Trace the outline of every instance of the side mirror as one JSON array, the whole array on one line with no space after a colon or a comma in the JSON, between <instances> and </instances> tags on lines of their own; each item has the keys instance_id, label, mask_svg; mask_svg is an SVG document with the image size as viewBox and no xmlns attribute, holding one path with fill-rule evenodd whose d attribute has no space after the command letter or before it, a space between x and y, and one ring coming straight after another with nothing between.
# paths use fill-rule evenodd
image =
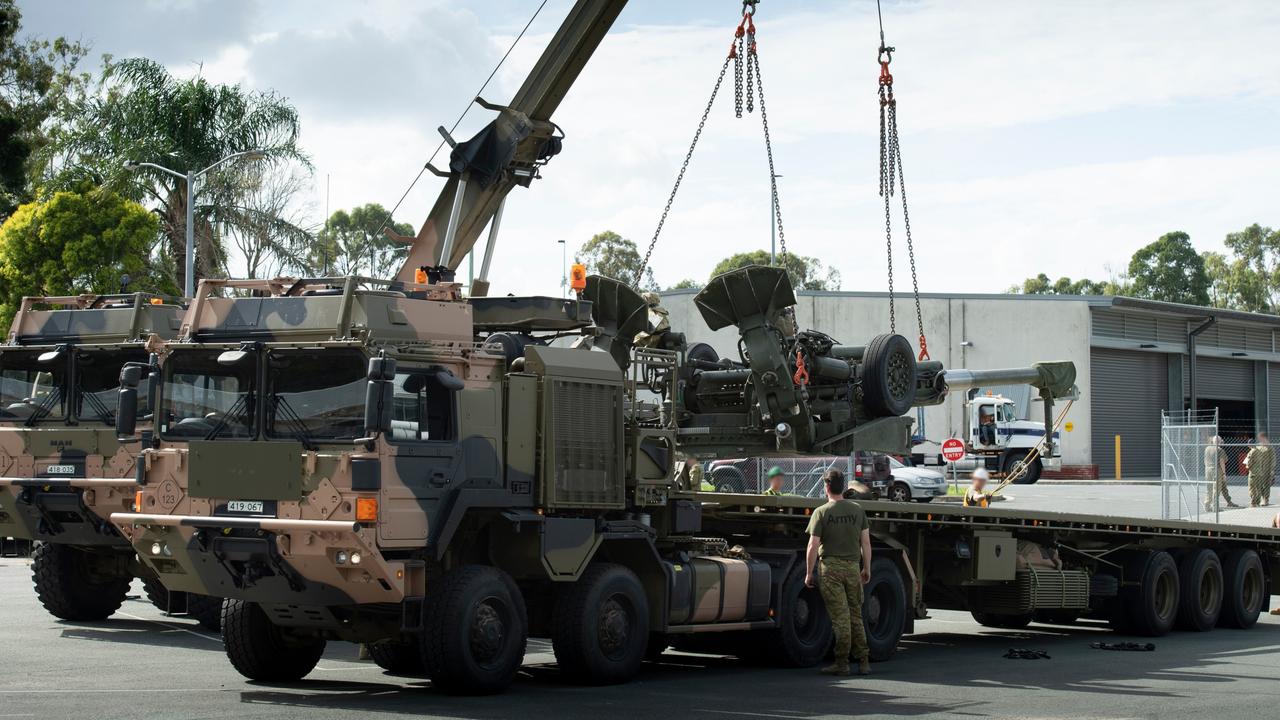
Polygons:
<instances>
[{"instance_id":1,"label":"side mirror","mask_svg":"<svg viewBox=\"0 0 1280 720\"><path fill-rule=\"evenodd\" d=\"M364 426L366 435L371 437L377 434L389 432L391 428L394 386L393 382L389 380L372 380L368 381L366 393Z\"/></svg>"},{"instance_id":2,"label":"side mirror","mask_svg":"<svg viewBox=\"0 0 1280 720\"><path fill-rule=\"evenodd\" d=\"M132 437L136 430L136 421L138 409L138 392L135 381L135 387L121 387L118 392L118 402L116 414L116 433L118 437Z\"/></svg>"},{"instance_id":3,"label":"side mirror","mask_svg":"<svg viewBox=\"0 0 1280 720\"><path fill-rule=\"evenodd\" d=\"M367 373L367 379L372 381L377 380L382 380L389 381L394 380L396 373L397 366L395 358L387 357L374 357L369 359Z\"/></svg>"},{"instance_id":4,"label":"side mirror","mask_svg":"<svg viewBox=\"0 0 1280 720\"><path fill-rule=\"evenodd\" d=\"M454 374L450 370L442 368L436 372L436 378L440 385L446 390L452 392L458 392L466 388L465 382Z\"/></svg>"},{"instance_id":5,"label":"side mirror","mask_svg":"<svg viewBox=\"0 0 1280 720\"><path fill-rule=\"evenodd\" d=\"M122 367L119 380L121 387L136 389L141 381L143 368L136 364L130 363Z\"/></svg>"}]
</instances>

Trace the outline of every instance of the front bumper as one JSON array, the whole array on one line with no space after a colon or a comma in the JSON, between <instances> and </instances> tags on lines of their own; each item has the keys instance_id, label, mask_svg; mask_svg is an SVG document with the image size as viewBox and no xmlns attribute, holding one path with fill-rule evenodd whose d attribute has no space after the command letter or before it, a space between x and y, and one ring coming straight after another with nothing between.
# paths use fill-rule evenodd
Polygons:
<instances>
[{"instance_id":1,"label":"front bumper","mask_svg":"<svg viewBox=\"0 0 1280 720\"><path fill-rule=\"evenodd\" d=\"M945 483L940 485L936 484L922 485L910 485L911 490L913 497L922 498L926 497L931 498L945 496L947 493L947 486Z\"/></svg>"},{"instance_id":2,"label":"front bumper","mask_svg":"<svg viewBox=\"0 0 1280 720\"><path fill-rule=\"evenodd\" d=\"M0 480L0 536L79 546L109 546L128 547L128 542L116 530L107 517L105 508L119 508L131 503L136 482L133 478L58 478L4 477Z\"/></svg>"},{"instance_id":3,"label":"front bumper","mask_svg":"<svg viewBox=\"0 0 1280 720\"><path fill-rule=\"evenodd\" d=\"M140 559L157 573L163 584L170 589L269 604L290 604L300 606L338 606L403 602L406 597L420 596L426 584L422 562L385 559L376 546L375 531L350 521L283 519L260 517L221 517L114 513L110 520L122 530L128 529Z\"/></svg>"}]
</instances>

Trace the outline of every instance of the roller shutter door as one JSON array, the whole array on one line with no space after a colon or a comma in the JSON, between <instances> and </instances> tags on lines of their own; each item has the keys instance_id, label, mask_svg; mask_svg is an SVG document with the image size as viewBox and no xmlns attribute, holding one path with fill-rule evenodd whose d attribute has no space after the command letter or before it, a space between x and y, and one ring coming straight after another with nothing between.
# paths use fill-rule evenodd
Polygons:
<instances>
[{"instance_id":1,"label":"roller shutter door","mask_svg":"<svg viewBox=\"0 0 1280 720\"><path fill-rule=\"evenodd\" d=\"M1280 363L1268 363L1268 408L1269 414L1268 433L1273 435L1280 432Z\"/></svg>"},{"instance_id":2,"label":"roller shutter door","mask_svg":"<svg viewBox=\"0 0 1280 720\"><path fill-rule=\"evenodd\" d=\"M1093 461L1099 468L1099 477L1106 479L1115 478L1114 447L1116 434L1122 437L1122 476L1127 478L1160 477L1161 418L1168 401L1168 360L1165 354L1093 348L1091 352L1091 434Z\"/></svg>"},{"instance_id":3,"label":"roller shutter door","mask_svg":"<svg viewBox=\"0 0 1280 720\"><path fill-rule=\"evenodd\" d=\"M1254 388L1253 369L1250 361L1226 358L1197 356L1197 396L1202 399L1254 401ZM1189 357L1183 356L1183 396L1189 397L1190 387L1189 372Z\"/></svg>"}]
</instances>

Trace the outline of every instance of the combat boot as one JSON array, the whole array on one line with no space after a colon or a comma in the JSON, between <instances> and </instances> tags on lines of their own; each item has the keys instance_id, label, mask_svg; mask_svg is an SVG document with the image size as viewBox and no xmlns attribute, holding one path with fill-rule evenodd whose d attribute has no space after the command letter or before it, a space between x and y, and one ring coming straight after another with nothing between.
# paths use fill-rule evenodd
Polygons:
<instances>
[{"instance_id":1,"label":"combat boot","mask_svg":"<svg viewBox=\"0 0 1280 720\"><path fill-rule=\"evenodd\" d=\"M836 663L824 668L820 672L825 675L840 676L847 676L851 675L850 667L847 663L845 664Z\"/></svg>"},{"instance_id":2,"label":"combat boot","mask_svg":"<svg viewBox=\"0 0 1280 720\"><path fill-rule=\"evenodd\" d=\"M858 675L870 675L871 669L869 658L865 657L859 660L858 669Z\"/></svg>"}]
</instances>

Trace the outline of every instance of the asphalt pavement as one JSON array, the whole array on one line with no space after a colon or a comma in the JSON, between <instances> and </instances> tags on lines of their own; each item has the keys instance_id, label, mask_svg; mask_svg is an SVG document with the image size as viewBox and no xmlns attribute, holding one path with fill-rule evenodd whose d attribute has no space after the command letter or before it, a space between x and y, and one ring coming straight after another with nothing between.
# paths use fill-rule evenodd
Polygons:
<instances>
[{"instance_id":1,"label":"asphalt pavement","mask_svg":"<svg viewBox=\"0 0 1280 720\"><path fill-rule=\"evenodd\" d=\"M593 688L570 685L559 675L547 644L532 640L521 675L508 693L496 697L458 698L435 692L426 680L389 676L372 663L358 661L355 645L333 642L317 670L299 684L275 685L247 682L229 666L218 638L185 619L166 617L140 597L132 597L114 617L99 623L60 622L43 611L32 593L27 560L4 559L0 561L0 701L0 718L222 718L323 719L356 717L499 718L758 718L898 717L1231 719L1276 717L1280 701L1280 618L1265 616L1253 630L1177 633L1156 640L1153 652L1117 652L1089 648L1091 642L1125 640L1099 625L1035 626L1021 632L982 628L963 613L936 611L903 641L894 660L876 664L871 677L825 678L814 671L753 666L730 658L669 653L658 663L647 663L640 677L624 686ZM1159 493L1132 487L1052 486L1019 487L1010 505L1081 511L1080 503L1104 504L1115 514L1134 514L1147 504L1159 515ZM1039 660L1003 659L1009 648L1044 650L1051 657Z\"/></svg>"}]
</instances>

